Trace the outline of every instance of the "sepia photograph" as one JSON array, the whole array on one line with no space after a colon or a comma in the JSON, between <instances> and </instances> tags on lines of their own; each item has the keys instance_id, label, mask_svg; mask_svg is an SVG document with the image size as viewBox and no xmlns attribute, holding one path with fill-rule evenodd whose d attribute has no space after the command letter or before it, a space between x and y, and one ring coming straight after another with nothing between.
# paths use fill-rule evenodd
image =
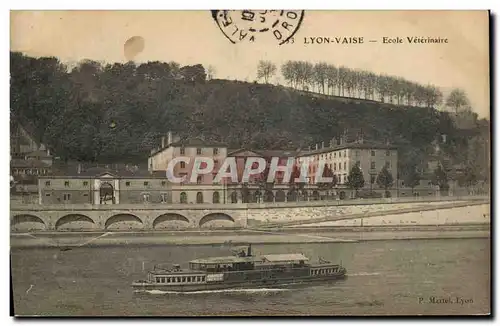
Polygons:
<instances>
[{"instance_id":1,"label":"sepia photograph","mask_svg":"<svg viewBox=\"0 0 500 326\"><path fill-rule=\"evenodd\" d=\"M148 10L11 10L10 15L10 272L11 310L14 317L137 317L350 316L491 316L492 293L490 62L490 12L486 10Z\"/></svg>"}]
</instances>

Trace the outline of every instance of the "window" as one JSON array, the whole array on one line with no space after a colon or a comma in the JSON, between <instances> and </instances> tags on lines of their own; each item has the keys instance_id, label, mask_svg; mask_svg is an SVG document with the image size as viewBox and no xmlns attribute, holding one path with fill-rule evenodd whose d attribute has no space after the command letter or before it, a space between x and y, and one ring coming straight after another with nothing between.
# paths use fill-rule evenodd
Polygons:
<instances>
[{"instance_id":1,"label":"window","mask_svg":"<svg viewBox=\"0 0 500 326\"><path fill-rule=\"evenodd\" d=\"M183 170L186 166L186 165L184 161L183 160L180 164L180 166Z\"/></svg>"},{"instance_id":2,"label":"window","mask_svg":"<svg viewBox=\"0 0 500 326\"><path fill-rule=\"evenodd\" d=\"M202 149L201 148L197 148L196 150L196 154L199 155L203 154L202 153Z\"/></svg>"},{"instance_id":3,"label":"window","mask_svg":"<svg viewBox=\"0 0 500 326\"><path fill-rule=\"evenodd\" d=\"M126 182L126 184L125 182L126 186L130 186L130 182Z\"/></svg>"},{"instance_id":4,"label":"window","mask_svg":"<svg viewBox=\"0 0 500 326\"><path fill-rule=\"evenodd\" d=\"M390 156L391 154L389 150L386 151L386 156Z\"/></svg>"},{"instance_id":5,"label":"window","mask_svg":"<svg viewBox=\"0 0 500 326\"><path fill-rule=\"evenodd\" d=\"M83 186L88 186L88 181L83 181Z\"/></svg>"},{"instance_id":6,"label":"window","mask_svg":"<svg viewBox=\"0 0 500 326\"><path fill-rule=\"evenodd\" d=\"M346 162L344 162L344 170L348 169L347 168Z\"/></svg>"},{"instance_id":7,"label":"window","mask_svg":"<svg viewBox=\"0 0 500 326\"><path fill-rule=\"evenodd\" d=\"M166 185L166 181L161 181L161 186L165 186Z\"/></svg>"},{"instance_id":8,"label":"window","mask_svg":"<svg viewBox=\"0 0 500 326\"><path fill-rule=\"evenodd\" d=\"M201 184L202 182L202 176L198 176L197 179L197 184Z\"/></svg>"},{"instance_id":9,"label":"window","mask_svg":"<svg viewBox=\"0 0 500 326\"><path fill-rule=\"evenodd\" d=\"M371 152L371 156L375 156L375 152L373 149Z\"/></svg>"},{"instance_id":10,"label":"window","mask_svg":"<svg viewBox=\"0 0 500 326\"><path fill-rule=\"evenodd\" d=\"M171 279L169 276L166 280L166 283L171 283Z\"/></svg>"},{"instance_id":11,"label":"window","mask_svg":"<svg viewBox=\"0 0 500 326\"><path fill-rule=\"evenodd\" d=\"M213 201L214 205L216 203L220 203L220 196L218 192L216 190L213 194Z\"/></svg>"},{"instance_id":12,"label":"window","mask_svg":"<svg viewBox=\"0 0 500 326\"><path fill-rule=\"evenodd\" d=\"M65 181L64 183L65 187L69 187L69 181Z\"/></svg>"},{"instance_id":13,"label":"window","mask_svg":"<svg viewBox=\"0 0 500 326\"><path fill-rule=\"evenodd\" d=\"M46 181L45 184L45 186L50 186L51 185L50 181Z\"/></svg>"},{"instance_id":14,"label":"window","mask_svg":"<svg viewBox=\"0 0 500 326\"><path fill-rule=\"evenodd\" d=\"M181 192L180 197L180 202L185 204L186 202L187 204L187 194L185 192Z\"/></svg>"},{"instance_id":15,"label":"window","mask_svg":"<svg viewBox=\"0 0 500 326\"><path fill-rule=\"evenodd\" d=\"M46 193L46 197L50 197L52 195L50 193Z\"/></svg>"},{"instance_id":16,"label":"window","mask_svg":"<svg viewBox=\"0 0 500 326\"><path fill-rule=\"evenodd\" d=\"M183 147L180 148L180 153L181 155L185 155L185 148Z\"/></svg>"},{"instance_id":17,"label":"window","mask_svg":"<svg viewBox=\"0 0 500 326\"><path fill-rule=\"evenodd\" d=\"M371 175L370 178L370 183L373 184L375 183L375 180L376 176L375 175Z\"/></svg>"},{"instance_id":18,"label":"window","mask_svg":"<svg viewBox=\"0 0 500 326\"><path fill-rule=\"evenodd\" d=\"M148 181L144 181L144 186L148 186L149 184L149 182Z\"/></svg>"},{"instance_id":19,"label":"window","mask_svg":"<svg viewBox=\"0 0 500 326\"><path fill-rule=\"evenodd\" d=\"M63 194L63 200L65 201L69 201L71 197L71 195L69 194Z\"/></svg>"},{"instance_id":20,"label":"window","mask_svg":"<svg viewBox=\"0 0 500 326\"><path fill-rule=\"evenodd\" d=\"M88 197L88 194L86 193L83 194L84 197Z\"/></svg>"},{"instance_id":21,"label":"window","mask_svg":"<svg viewBox=\"0 0 500 326\"><path fill-rule=\"evenodd\" d=\"M168 197L169 196L165 193L161 193L160 195L160 199L161 203L167 203Z\"/></svg>"},{"instance_id":22,"label":"window","mask_svg":"<svg viewBox=\"0 0 500 326\"><path fill-rule=\"evenodd\" d=\"M176 277L176 282L181 282L181 278L180 277Z\"/></svg>"},{"instance_id":23,"label":"window","mask_svg":"<svg viewBox=\"0 0 500 326\"><path fill-rule=\"evenodd\" d=\"M348 180L347 179L347 174L342 175L344 176L344 182L345 184Z\"/></svg>"},{"instance_id":24,"label":"window","mask_svg":"<svg viewBox=\"0 0 500 326\"><path fill-rule=\"evenodd\" d=\"M372 161L370 165L371 170L372 169L376 169L376 164L375 166L376 163Z\"/></svg>"},{"instance_id":25,"label":"window","mask_svg":"<svg viewBox=\"0 0 500 326\"><path fill-rule=\"evenodd\" d=\"M213 151L213 155L217 155L219 153L219 149L218 148L214 148Z\"/></svg>"},{"instance_id":26,"label":"window","mask_svg":"<svg viewBox=\"0 0 500 326\"><path fill-rule=\"evenodd\" d=\"M347 157L347 152L348 151L344 150L344 157Z\"/></svg>"},{"instance_id":27,"label":"window","mask_svg":"<svg viewBox=\"0 0 500 326\"><path fill-rule=\"evenodd\" d=\"M335 171L337 166L335 162L333 165L333 168Z\"/></svg>"},{"instance_id":28,"label":"window","mask_svg":"<svg viewBox=\"0 0 500 326\"><path fill-rule=\"evenodd\" d=\"M198 191L197 196L196 202L199 203L203 203L203 195L200 191L199 193Z\"/></svg>"},{"instance_id":29,"label":"window","mask_svg":"<svg viewBox=\"0 0 500 326\"><path fill-rule=\"evenodd\" d=\"M142 194L143 198L143 202L145 202L145 203L150 201L150 194L148 193L144 193Z\"/></svg>"},{"instance_id":30,"label":"window","mask_svg":"<svg viewBox=\"0 0 500 326\"><path fill-rule=\"evenodd\" d=\"M186 282L186 278L184 275L182 278L182 282Z\"/></svg>"}]
</instances>

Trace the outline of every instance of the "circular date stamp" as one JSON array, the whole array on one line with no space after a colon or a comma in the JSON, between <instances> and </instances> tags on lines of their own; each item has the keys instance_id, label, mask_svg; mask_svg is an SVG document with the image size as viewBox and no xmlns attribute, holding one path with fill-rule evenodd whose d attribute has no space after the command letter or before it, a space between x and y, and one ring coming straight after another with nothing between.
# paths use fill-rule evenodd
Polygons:
<instances>
[{"instance_id":1,"label":"circular date stamp","mask_svg":"<svg viewBox=\"0 0 500 326\"><path fill-rule=\"evenodd\" d=\"M222 32L231 43L235 44L241 42L255 42L262 38L271 38L280 45L288 42L299 29L303 20L304 14L304 10L212 10L212 16L215 21Z\"/></svg>"}]
</instances>

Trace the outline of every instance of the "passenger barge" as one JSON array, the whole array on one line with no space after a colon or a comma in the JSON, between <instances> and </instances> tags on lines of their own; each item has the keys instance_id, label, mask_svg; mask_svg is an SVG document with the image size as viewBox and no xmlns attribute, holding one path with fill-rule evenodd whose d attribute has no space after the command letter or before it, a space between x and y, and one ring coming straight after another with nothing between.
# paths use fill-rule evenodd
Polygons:
<instances>
[{"instance_id":1,"label":"passenger barge","mask_svg":"<svg viewBox=\"0 0 500 326\"><path fill-rule=\"evenodd\" d=\"M159 268L155 266L154 270L148 272L147 280L140 280L132 282L132 287L136 290L156 290L180 292L243 288L254 288L290 284L317 282L346 278L346 269L340 264L334 264L320 259L318 263L310 263L308 258L302 254L274 254L253 256L250 244L247 248L236 252L234 256L216 257L201 259L196 259L189 262L189 269L185 270L181 269L179 265L175 265L170 269Z\"/></svg>"}]
</instances>

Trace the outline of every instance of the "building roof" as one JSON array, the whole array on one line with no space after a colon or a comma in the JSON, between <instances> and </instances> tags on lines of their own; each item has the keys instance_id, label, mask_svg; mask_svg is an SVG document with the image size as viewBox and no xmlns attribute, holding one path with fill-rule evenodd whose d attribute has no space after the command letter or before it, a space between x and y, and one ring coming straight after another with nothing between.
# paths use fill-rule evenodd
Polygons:
<instances>
[{"instance_id":1,"label":"building roof","mask_svg":"<svg viewBox=\"0 0 500 326\"><path fill-rule=\"evenodd\" d=\"M165 147L156 149L152 151L150 157L154 156L159 153L170 147L205 147L203 148L212 147L227 147L227 144L221 142L211 141L204 140L200 138L185 138L167 145Z\"/></svg>"},{"instance_id":2,"label":"building roof","mask_svg":"<svg viewBox=\"0 0 500 326\"><path fill-rule=\"evenodd\" d=\"M253 149L249 149L241 148L243 149L234 150L228 153L228 156L240 156L237 154L247 154L242 156L248 156L271 157L295 157L299 153L298 151L290 150L267 150Z\"/></svg>"},{"instance_id":3,"label":"building roof","mask_svg":"<svg viewBox=\"0 0 500 326\"><path fill-rule=\"evenodd\" d=\"M48 164L40 160L34 159L27 160L19 159L12 159L10 163L11 168L50 168L50 164Z\"/></svg>"},{"instance_id":4,"label":"building roof","mask_svg":"<svg viewBox=\"0 0 500 326\"><path fill-rule=\"evenodd\" d=\"M54 171L51 176L47 176L44 178L96 178L101 177L107 174L115 178L166 178L166 171L154 171L150 172L145 170L141 170L133 171L126 169L113 169L98 167L83 169L78 172L78 168L72 167L65 169L61 169Z\"/></svg>"},{"instance_id":5,"label":"building roof","mask_svg":"<svg viewBox=\"0 0 500 326\"><path fill-rule=\"evenodd\" d=\"M338 145L331 147L327 147L321 148L317 150L307 151L303 151L297 156L302 157L331 152L344 149L376 149L393 150L397 150L397 147L393 145L382 144L378 143L370 143L364 142L362 143L349 143Z\"/></svg>"}]
</instances>

